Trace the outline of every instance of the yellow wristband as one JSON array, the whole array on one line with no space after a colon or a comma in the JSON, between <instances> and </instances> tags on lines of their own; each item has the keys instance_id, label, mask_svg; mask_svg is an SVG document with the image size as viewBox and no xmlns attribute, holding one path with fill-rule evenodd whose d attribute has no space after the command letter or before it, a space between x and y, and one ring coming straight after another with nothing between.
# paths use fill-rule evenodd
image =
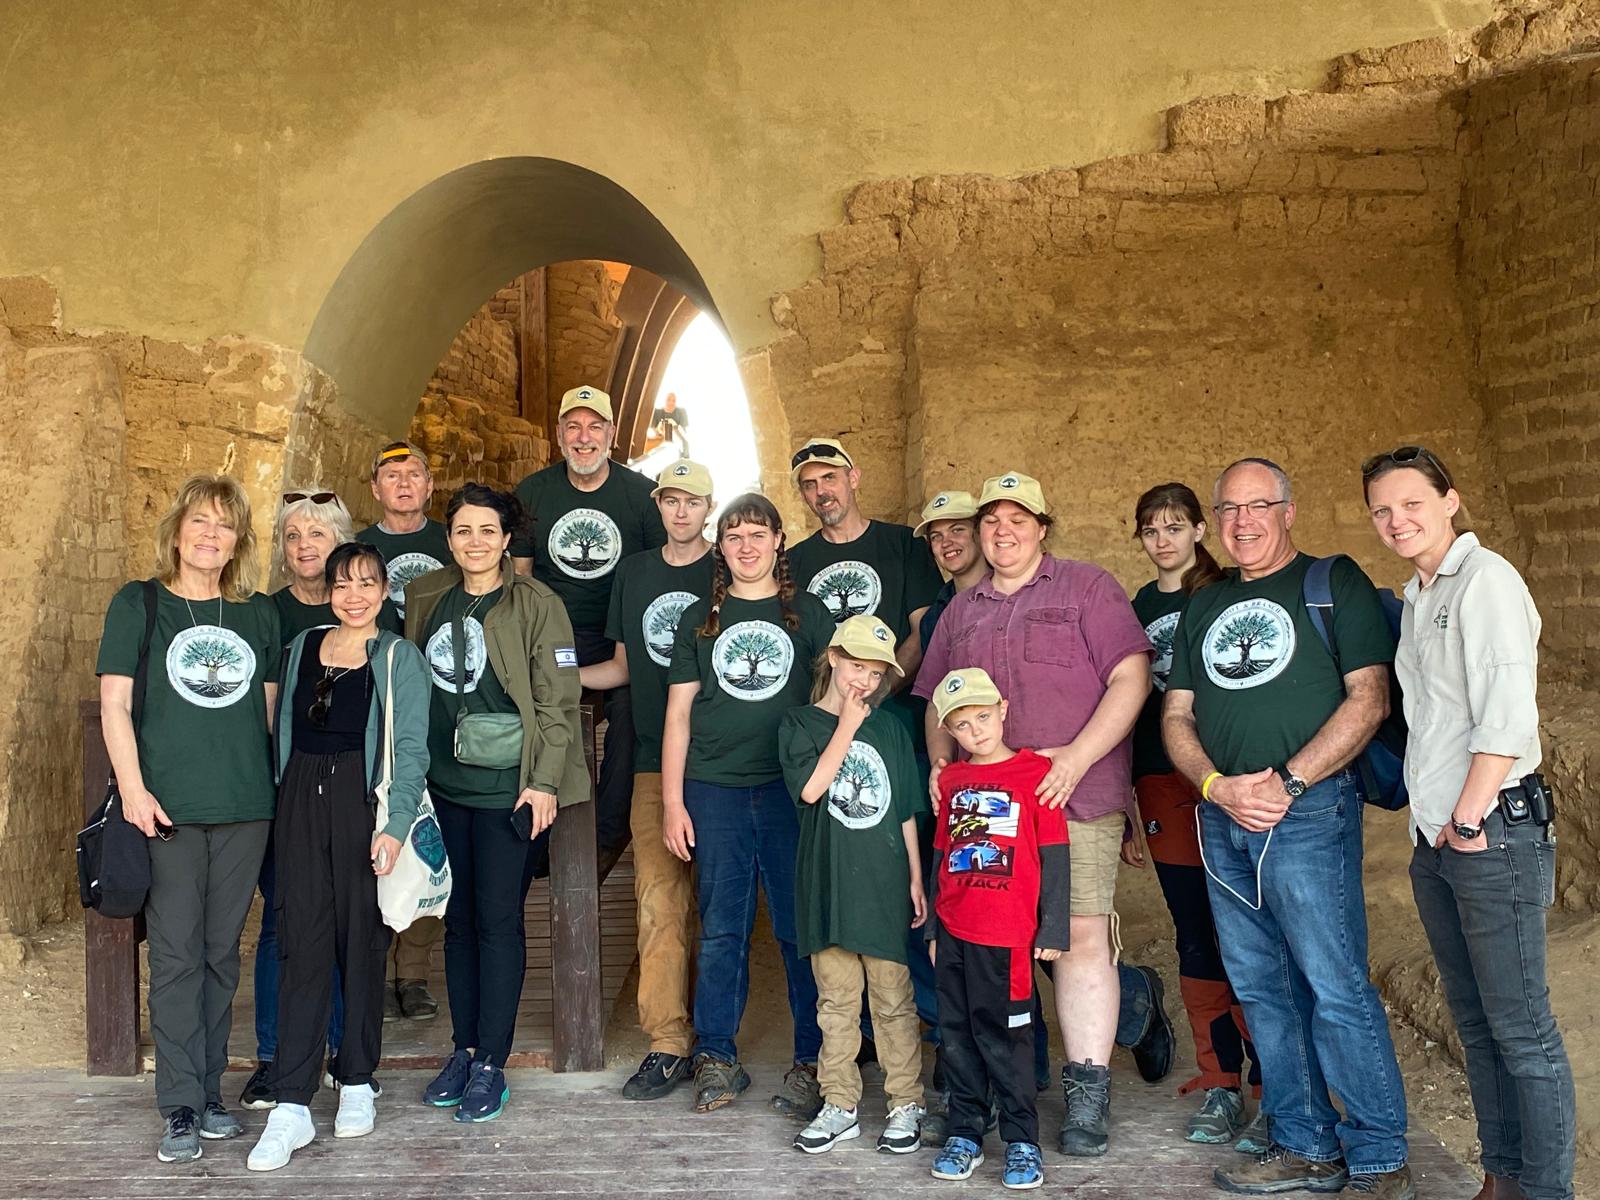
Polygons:
<instances>
[{"instance_id":1,"label":"yellow wristband","mask_svg":"<svg viewBox=\"0 0 1600 1200\"><path fill-rule=\"evenodd\" d=\"M1200 789L1203 800L1210 802L1209 790L1212 784L1218 779L1222 777L1222 772L1214 770L1208 774L1202 782Z\"/></svg>"}]
</instances>

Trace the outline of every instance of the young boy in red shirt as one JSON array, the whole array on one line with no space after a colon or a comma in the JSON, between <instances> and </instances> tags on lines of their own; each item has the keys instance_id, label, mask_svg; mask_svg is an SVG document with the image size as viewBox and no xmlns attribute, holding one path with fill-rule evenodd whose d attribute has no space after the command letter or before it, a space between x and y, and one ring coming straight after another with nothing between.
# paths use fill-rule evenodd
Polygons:
<instances>
[{"instance_id":1,"label":"young boy in red shirt","mask_svg":"<svg viewBox=\"0 0 1600 1200\"><path fill-rule=\"evenodd\" d=\"M936 820L933 913L927 925L935 966L946 1080L950 1093L947 1139L931 1170L936 1179L965 1180L984 1161L981 1146L991 1089L999 1105L999 1131L1008 1146L1002 1184L1010 1189L1035 1189L1043 1183L1033 1072L1032 977L1034 959L1053 961L1069 946L1070 872L1067 825L1062 811L1046 808L1035 794L1051 763L1030 749L1014 751L1003 742L1006 703L985 671L973 667L948 673L932 696L938 717L968 757L943 769L938 778L940 805Z\"/></svg>"}]
</instances>

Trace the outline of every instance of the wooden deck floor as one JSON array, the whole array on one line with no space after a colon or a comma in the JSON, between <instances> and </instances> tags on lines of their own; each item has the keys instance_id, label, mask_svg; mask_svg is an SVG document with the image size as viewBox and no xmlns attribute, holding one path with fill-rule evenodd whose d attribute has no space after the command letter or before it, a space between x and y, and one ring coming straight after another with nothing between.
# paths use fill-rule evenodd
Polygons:
<instances>
[{"instance_id":1,"label":"wooden deck floor","mask_svg":"<svg viewBox=\"0 0 1600 1200\"><path fill-rule=\"evenodd\" d=\"M931 1151L905 1156L878 1155L872 1146L882 1120L881 1077L869 1068L862 1137L821 1156L805 1156L789 1148L795 1127L765 1109L782 1067L762 1064L752 1070L756 1084L735 1105L710 1115L694 1115L685 1088L665 1100L643 1105L619 1097L624 1070L577 1076L522 1069L510 1073L513 1101L499 1121L466 1127L415 1101L428 1075L420 1070L387 1074L374 1135L338 1142L331 1137L333 1097L320 1092L312 1108L320 1136L282 1171L261 1176L247 1171L244 1161L266 1115L244 1112L245 1138L205 1144L201 1161L183 1166L158 1164L153 1153L159 1129L148 1080L88 1080L72 1073L0 1077L0 1103L9 1115L0 1127L0 1156L8 1165L0 1194L20 1200L114 1200L277 1197L353 1200L526 1195L600 1197L694 1196L700 1200L742 1200L753 1196L815 1200L963 1192L999 1195L1000 1148L991 1136L988 1160L968 1185L943 1184L930 1178ZM1111 1153L1098 1160L1068 1160L1050 1148L1062 1112L1059 1091L1041 1097L1041 1127L1046 1145L1046 1188L1055 1195L1066 1187L1083 1200L1221 1197L1210 1178L1214 1166L1238 1160L1230 1148L1188 1146L1179 1135L1194 1100L1173 1098L1171 1085L1143 1085L1130 1070L1119 1070L1114 1088ZM1428 1200L1472 1195L1477 1183L1432 1137L1418 1131L1411 1142L1418 1194Z\"/></svg>"}]
</instances>

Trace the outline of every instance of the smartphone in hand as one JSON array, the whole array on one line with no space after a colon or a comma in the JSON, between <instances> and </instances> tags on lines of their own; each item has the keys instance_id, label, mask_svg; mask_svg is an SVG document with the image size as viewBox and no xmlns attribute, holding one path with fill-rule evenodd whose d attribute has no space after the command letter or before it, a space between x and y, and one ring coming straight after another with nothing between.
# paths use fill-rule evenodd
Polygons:
<instances>
[{"instance_id":1,"label":"smartphone in hand","mask_svg":"<svg viewBox=\"0 0 1600 1200\"><path fill-rule=\"evenodd\" d=\"M513 809L509 819L513 829L523 841L527 841L532 839L533 814L531 805L522 805Z\"/></svg>"}]
</instances>

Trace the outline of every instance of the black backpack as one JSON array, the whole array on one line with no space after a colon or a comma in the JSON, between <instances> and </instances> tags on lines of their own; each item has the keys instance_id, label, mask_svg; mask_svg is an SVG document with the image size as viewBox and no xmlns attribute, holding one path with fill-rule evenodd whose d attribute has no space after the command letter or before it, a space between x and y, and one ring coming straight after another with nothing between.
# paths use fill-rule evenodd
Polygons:
<instances>
[{"instance_id":1,"label":"black backpack","mask_svg":"<svg viewBox=\"0 0 1600 1200\"><path fill-rule=\"evenodd\" d=\"M95 818L77 835L77 862L81 904L110 919L136 916L144 907L151 881L148 837L125 819L114 771L108 776L105 802ZM146 619L134 677L132 700L132 723L136 734L141 727L148 670L148 656L155 625L158 598L154 579L142 583Z\"/></svg>"}]
</instances>

